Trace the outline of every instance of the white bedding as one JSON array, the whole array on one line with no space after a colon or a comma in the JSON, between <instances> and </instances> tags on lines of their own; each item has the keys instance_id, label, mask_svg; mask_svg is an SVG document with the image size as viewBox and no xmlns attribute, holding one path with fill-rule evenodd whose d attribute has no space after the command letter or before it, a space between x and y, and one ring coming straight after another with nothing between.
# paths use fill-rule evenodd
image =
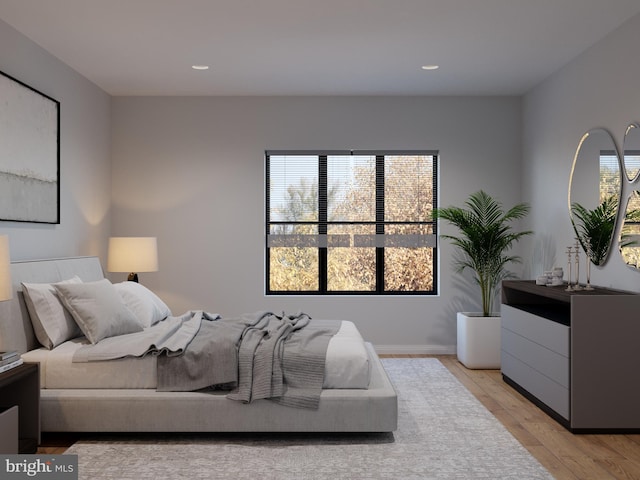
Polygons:
<instances>
[{"instance_id":1,"label":"white bedding","mask_svg":"<svg viewBox=\"0 0 640 480\"><path fill-rule=\"evenodd\" d=\"M78 338L65 342L52 350L41 348L21 355L26 362L40 362L41 388L52 389L140 389L156 389L156 357L148 355L141 358L126 358L101 362L73 363L72 358L75 351L89 343L85 338ZM363 389L368 387L370 379L370 366L365 344L360 333L352 321L342 321L339 331L331 340L328 347L323 389Z\"/></svg>"}]
</instances>

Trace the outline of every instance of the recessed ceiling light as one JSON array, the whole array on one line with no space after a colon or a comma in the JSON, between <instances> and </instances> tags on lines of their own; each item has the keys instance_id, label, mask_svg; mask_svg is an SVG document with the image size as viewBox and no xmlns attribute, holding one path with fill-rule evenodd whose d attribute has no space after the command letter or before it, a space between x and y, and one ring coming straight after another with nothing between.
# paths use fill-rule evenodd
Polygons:
<instances>
[{"instance_id":1,"label":"recessed ceiling light","mask_svg":"<svg viewBox=\"0 0 640 480\"><path fill-rule=\"evenodd\" d=\"M421 68L424 70L437 70L439 67L439 65L429 64L431 65L423 65Z\"/></svg>"},{"instance_id":2,"label":"recessed ceiling light","mask_svg":"<svg viewBox=\"0 0 640 480\"><path fill-rule=\"evenodd\" d=\"M199 70L205 70L209 69L209 66L207 65L192 65L192 69Z\"/></svg>"}]
</instances>

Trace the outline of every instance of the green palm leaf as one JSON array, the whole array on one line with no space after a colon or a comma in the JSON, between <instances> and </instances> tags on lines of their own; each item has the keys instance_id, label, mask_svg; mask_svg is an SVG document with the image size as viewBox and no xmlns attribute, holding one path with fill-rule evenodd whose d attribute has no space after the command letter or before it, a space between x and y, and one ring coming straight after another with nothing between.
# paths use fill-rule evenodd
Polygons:
<instances>
[{"instance_id":1,"label":"green palm leaf","mask_svg":"<svg viewBox=\"0 0 640 480\"><path fill-rule=\"evenodd\" d=\"M493 300L502 280L511 276L506 267L511 262L521 262L520 257L506 254L513 244L524 236L533 233L529 231L513 232L510 223L527 215L530 207L524 203L520 203L505 212L501 203L494 199L483 190L471 194L465 204L466 208L454 207L441 208L434 210L433 217L443 219L460 229L460 236L444 235L440 236L449 240L461 251L462 256L454 261L458 273L468 269L474 272L474 279L480 288L481 292L483 316L488 316L492 313Z\"/></svg>"},{"instance_id":2,"label":"green palm leaf","mask_svg":"<svg viewBox=\"0 0 640 480\"><path fill-rule=\"evenodd\" d=\"M614 233L618 204L617 197L612 195L601 202L596 208L591 210L586 208L577 202L572 204L571 210L574 224L578 238L588 256L595 265L601 265L606 258Z\"/></svg>"}]
</instances>

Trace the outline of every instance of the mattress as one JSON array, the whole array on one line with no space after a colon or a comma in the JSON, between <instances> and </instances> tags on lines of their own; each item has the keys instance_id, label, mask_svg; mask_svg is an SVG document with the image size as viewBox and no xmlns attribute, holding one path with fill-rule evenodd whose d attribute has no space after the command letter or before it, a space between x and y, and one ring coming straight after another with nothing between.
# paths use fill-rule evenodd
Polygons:
<instances>
[{"instance_id":1,"label":"mattress","mask_svg":"<svg viewBox=\"0 0 640 480\"><path fill-rule=\"evenodd\" d=\"M74 352L89 342L83 338L77 338L66 342L51 350L41 348L27 352L21 356L26 362L40 362L41 389L156 389L157 356L147 356L140 358L132 357L115 360L85 363L72 363ZM352 321L342 321L339 331L330 341L328 346L323 389L368 389L371 373L371 366L363 338Z\"/></svg>"}]
</instances>

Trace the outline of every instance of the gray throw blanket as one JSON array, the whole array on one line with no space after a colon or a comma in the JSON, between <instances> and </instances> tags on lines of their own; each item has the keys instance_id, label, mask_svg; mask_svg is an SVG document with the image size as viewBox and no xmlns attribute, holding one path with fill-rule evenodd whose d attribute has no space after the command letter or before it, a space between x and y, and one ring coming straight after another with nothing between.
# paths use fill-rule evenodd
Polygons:
<instances>
[{"instance_id":1,"label":"gray throw blanket","mask_svg":"<svg viewBox=\"0 0 640 480\"><path fill-rule=\"evenodd\" d=\"M199 330L182 354L178 356L163 355L158 357L157 370L157 391L193 391L217 385L236 384L238 380L238 348L244 331L260 320L262 314L247 314L237 318L228 319L218 318L213 321L202 321Z\"/></svg>"},{"instance_id":2,"label":"gray throw blanket","mask_svg":"<svg viewBox=\"0 0 640 480\"><path fill-rule=\"evenodd\" d=\"M317 409L319 404L320 396L323 387L327 348L330 340L339 330L341 322L328 320L313 320L285 340L281 355L283 372L282 377L275 377L274 401L284 405L296 407ZM278 386L284 389L282 396L276 396ZM286 385L281 385L283 380Z\"/></svg>"},{"instance_id":3,"label":"gray throw blanket","mask_svg":"<svg viewBox=\"0 0 640 480\"><path fill-rule=\"evenodd\" d=\"M202 322L200 330L183 355L176 357L158 357L158 390L169 391L191 391L222 384L234 387L228 398L246 403L260 399L271 399L276 402L288 406L317 409L323 384L327 347L332 336L336 334L340 326L340 321L312 321L307 314L287 315L278 315L268 312L259 312L234 319L220 319L214 322Z\"/></svg>"}]
</instances>

